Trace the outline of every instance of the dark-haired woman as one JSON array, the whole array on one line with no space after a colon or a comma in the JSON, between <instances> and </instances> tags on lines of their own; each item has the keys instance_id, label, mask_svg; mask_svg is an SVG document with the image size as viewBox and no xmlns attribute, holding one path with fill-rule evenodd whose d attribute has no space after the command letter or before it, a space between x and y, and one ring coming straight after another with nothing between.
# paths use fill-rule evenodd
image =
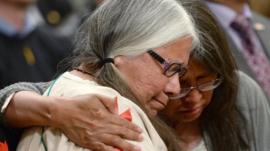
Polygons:
<instances>
[{"instance_id":1,"label":"dark-haired woman","mask_svg":"<svg viewBox=\"0 0 270 151\"><path fill-rule=\"evenodd\" d=\"M190 57L188 71L186 75L180 79L181 90L179 94L171 98L171 100L161 115L165 120L175 131L179 139L180 146L183 151L241 151L245 150L258 151L265 151L269 150L270 146L268 142L270 139L270 133L268 129L270 125L270 109L266 97L261 89L256 82L240 71L238 71L234 60L223 35L216 22L207 9L202 4L193 4L190 11L193 16L199 30L203 48L202 50L197 49L193 51Z\"/></svg>"}]
</instances>

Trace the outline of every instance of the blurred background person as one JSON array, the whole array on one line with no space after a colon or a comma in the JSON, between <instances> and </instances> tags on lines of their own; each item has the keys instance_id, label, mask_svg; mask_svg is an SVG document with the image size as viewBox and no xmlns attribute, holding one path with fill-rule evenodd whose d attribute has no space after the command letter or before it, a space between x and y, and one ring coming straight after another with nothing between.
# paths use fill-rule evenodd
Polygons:
<instances>
[{"instance_id":1,"label":"blurred background person","mask_svg":"<svg viewBox=\"0 0 270 151\"><path fill-rule=\"evenodd\" d=\"M35 4L35 0L1 0L0 3L0 89L7 85L20 81L46 81L52 78L56 71L57 63L66 56L70 52L71 48L71 44L69 40L65 38L58 36L53 33L44 25L40 22L35 19L32 15L31 6Z\"/></svg>"},{"instance_id":2,"label":"blurred background person","mask_svg":"<svg viewBox=\"0 0 270 151\"><path fill-rule=\"evenodd\" d=\"M268 151L270 147L269 141L270 137L269 129L270 121L270 109L267 99L262 90L255 81L242 72L237 71L236 64L222 31L217 25L215 19L210 15L208 10L198 5L191 5L190 11L200 32L200 38L202 42L203 49L195 49L191 54L189 61L189 67L187 73L180 80L181 89L179 94L171 98L162 114L170 126L175 129L175 133L177 134L181 150L186 151Z\"/></svg>"},{"instance_id":3,"label":"blurred background person","mask_svg":"<svg viewBox=\"0 0 270 151\"><path fill-rule=\"evenodd\" d=\"M46 24L51 27L51 29L59 35L67 36L71 36L73 35L75 30L78 25L79 21L79 17L77 13L75 12L74 8L69 0L37 0L36 6L38 10L39 16L42 20Z\"/></svg>"},{"instance_id":4,"label":"blurred background person","mask_svg":"<svg viewBox=\"0 0 270 151\"><path fill-rule=\"evenodd\" d=\"M70 53L71 47L70 41L66 38L58 36L51 32L48 27L39 20L33 15L35 11L34 4L35 6L35 0L1 0L0 3L0 89L10 84L20 81L48 81L53 77L56 71L58 62ZM17 136L17 132L7 129L3 131L9 133L8 137L13 135ZM0 129L2 129L4 125L1 125Z\"/></svg>"},{"instance_id":5,"label":"blurred background person","mask_svg":"<svg viewBox=\"0 0 270 151\"><path fill-rule=\"evenodd\" d=\"M208 6L214 14L221 25L225 31L229 42L234 56L240 69L249 75L257 81L267 94L270 97L270 46L269 40L270 36L270 21L266 18L259 14L250 10L248 3L248 1L244 0L205 0Z\"/></svg>"},{"instance_id":6,"label":"blurred background person","mask_svg":"<svg viewBox=\"0 0 270 151\"><path fill-rule=\"evenodd\" d=\"M38 10L39 18L41 18L43 22L47 24L59 35L71 37L73 37L74 33L75 32L82 21L87 15L92 13L100 2L96 0L75 0L77 1L71 0L37 0L37 6Z\"/></svg>"}]
</instances>

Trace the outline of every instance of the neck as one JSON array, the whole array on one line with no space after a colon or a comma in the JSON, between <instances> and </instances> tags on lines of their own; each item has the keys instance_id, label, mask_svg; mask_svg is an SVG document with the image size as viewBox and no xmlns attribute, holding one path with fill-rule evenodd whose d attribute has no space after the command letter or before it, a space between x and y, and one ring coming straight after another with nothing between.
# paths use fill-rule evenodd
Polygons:
<instances>
[{"instance_id":1,"label":"neck","mask_svg":"<svg viewBox=\"0 0 270 151\"><path fill-rule=\"evenodd\" d=\"M187 123L179 123L175 128L177 135L180 141L180 145L183 150L191 150L195 147L201 142L202 138L202 132L199 126L199 122L197 121L193 122Z\"/></svg>"},{"instance_id":2,"label":"neck","mask_svg":"<svg viewBox=\"0 0 270 151\"><path fill-rule=\"evenodd\" d=\"M0 1L0 18L4 19L7 22L15 27L18 31L22 30L24 26L24 22L26 15L27 7L28 5L17 4L16 2L9 2L1 0Z\"/></svg>"},{"instance_id":3,"label":"neck","mask_svg":"<svg viewBox=\"0 0 270 151\"><path fill-rule=\"evenodd\" d=\"M86 71L83 67L84 66L79 66L81 67L74 68L74 70L70 71L70 73L80 77L80 78L88 80L92 80L91 81L95 79L93 78L94 76L90 73Z\"/></svg>"}]
</instances>

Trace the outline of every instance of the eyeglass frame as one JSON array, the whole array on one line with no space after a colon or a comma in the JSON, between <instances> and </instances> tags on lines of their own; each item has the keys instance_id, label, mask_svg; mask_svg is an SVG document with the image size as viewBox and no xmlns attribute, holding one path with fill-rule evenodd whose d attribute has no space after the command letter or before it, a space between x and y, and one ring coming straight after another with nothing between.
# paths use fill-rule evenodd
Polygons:
<instances>
[{"instance_id":1,"label":"eyeglass frame","mask_svg":"<svg viewBox=\"0 0 270 151\"><path fill-rule=\"evenodd\" d=\"M152 49L149 49L147 52L153 59L157 61L161 64L164 65L163 70L164 70L163 73L165 76L170 77L174 76L177 72L180 79L182 77L186 74L187 71L187 69L182 63L172 62L173 63L168 62L162 57ZM179 66L179 70L177 70L171 74L167 74L166 75L167 71L169 71L170 67L174 66L172 65L177 65Z\"/></svg>"},{"instance_id":2,"label":"eyeglass frame","mask_svg":"<svg viewBox=\"0 0 270 151\"><path fill-rule=\"evenodd\" d=\"M220 76L215 79L198 85L197 83L195 86L185 87L187 88L181 88L182 91L184 89L188 89L185 94L184 92L181 96L181 91L180 92L178 95L174 96L170 96L169 99L172 100L177 100L185 97L191 92L195 89L200 92L200 93L205 92L216 89L217 88L218 88L223 81L224 79L224 78ZM212 88L209 88L205 90L201 90L199 87L205 84L209 83L212 82L214 83L211 85L209 85L209 87L212 86Z\"/></svg>"}]
</instances>

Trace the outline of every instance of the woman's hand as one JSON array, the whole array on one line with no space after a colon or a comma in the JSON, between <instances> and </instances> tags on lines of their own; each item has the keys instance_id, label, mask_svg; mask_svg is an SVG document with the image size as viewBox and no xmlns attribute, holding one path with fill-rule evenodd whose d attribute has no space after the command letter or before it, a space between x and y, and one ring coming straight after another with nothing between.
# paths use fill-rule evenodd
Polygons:
<instances>
[{"instance_id":1,"label":"woman's hand","mask_svg":"<svg viewBox=\"0 0 270 151\"><path fill-rule=\"evenodd\" d=\"M120 148L126 151L136 151L140 150L138 147L131 144L124 140L125 139L138 141L142 140L140 135L141 129L132 123L122 118L114 112L114 101L106 97L97 95L88 94L71 98L67 98L59 97L55 98L54 105L51 111L52 120L50 125L58 128L62 130L68 138L78 145L96 151L115 151L114 147Z\"/></svg>"}]
</instances>

